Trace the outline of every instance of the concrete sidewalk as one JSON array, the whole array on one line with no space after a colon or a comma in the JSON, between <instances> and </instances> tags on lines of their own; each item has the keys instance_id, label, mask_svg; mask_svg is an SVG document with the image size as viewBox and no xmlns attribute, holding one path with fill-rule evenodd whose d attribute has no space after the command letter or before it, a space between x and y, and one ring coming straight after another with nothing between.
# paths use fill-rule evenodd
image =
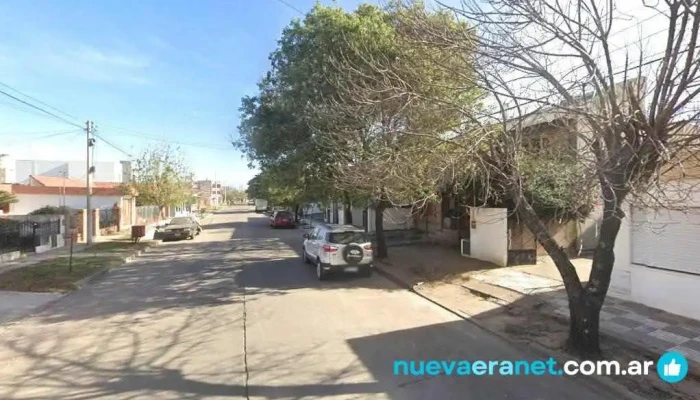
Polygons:
<instances>
[{"instance_id":1,"label":"concrete sidewalk","mask_svg":"<svg viewBox=\"0 0 700 400\"><path fill-rule=\"evenodd\" d=\"M379 263L379 268L412 287L417 284L438 282L453 285L458 288L453 290L465 289L461 293L470 293L503 307L536 307L538 311L566 321L569 317L568 300L563 284L556 269L550 261L542 260L536 265L501 268L489 263L461 256L455 251L440 247L423 245L391 249L389 265ZM608 296L601 313L601 333L641 349L660 355L668 351L676 351L685 355L690 362L700 366L700 321L690 319L634 303ZM587 280L590 269L590 260L573 260L582 282Z\"/></svg>"},{"instance_id":2,"label":"concrete sidewalk","mask_svg":"<svg viewBox=\"0 0 700 400\"><path fill-rule=\"evenodd\" d=\"M23 292L19 291L0 290L0 324L7 324L31 314L52 304L70 293ZM129 236L119 235L112 235L109 240L96 240L92 247L82 244L74 245L74 259L86 257L96 257L107 256L119 259L123 263L129 263L150 247L154 246L158 242L150 242L146 244L136 245L135 248L99 249L94 247L102 243L125 240ZM30 268L43 262L70 257L70 247L65 247L48 252L32 255L19 260L4 264L0 268L0 275L20 268ZM75 284L78 289L110 270L108 266L104 266Z\"/></svg>"}]
</instances>

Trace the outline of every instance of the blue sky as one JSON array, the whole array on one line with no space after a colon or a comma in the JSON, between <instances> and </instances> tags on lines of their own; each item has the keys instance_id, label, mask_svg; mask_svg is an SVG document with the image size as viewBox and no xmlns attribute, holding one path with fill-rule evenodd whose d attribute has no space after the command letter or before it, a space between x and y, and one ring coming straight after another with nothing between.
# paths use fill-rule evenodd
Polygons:
<instances>
[{"instance_id":1,"label":"blue sky","mask_svg":"<svg viewBox=\"0 0 700 400\"><path fill-rule=\"evenodd\" d=\"M99 161L118 161L137 155L144 146L166 140L181 147L197 177L221 180L230 185L244 185L257 171L248 169L246 160L230 146L229 137L237 134L238 112L241 96L255 93L256 83L269 67L268 55L273 50L282 31L298 13L278 0L120 0L3 0L0 4L0 83L8 85L75 117L69 119L80 124L89 119L95 122L100 136L123 151L116 150L98 138L95 157ZM16 159L85 159L84 135L77 128L30 110L8 98L0 95L0 152ZM284 0L305 13L313 6L315 0ZM341 0L336 3L353 10L362 0Z\"/></svg>"}]
</instances>

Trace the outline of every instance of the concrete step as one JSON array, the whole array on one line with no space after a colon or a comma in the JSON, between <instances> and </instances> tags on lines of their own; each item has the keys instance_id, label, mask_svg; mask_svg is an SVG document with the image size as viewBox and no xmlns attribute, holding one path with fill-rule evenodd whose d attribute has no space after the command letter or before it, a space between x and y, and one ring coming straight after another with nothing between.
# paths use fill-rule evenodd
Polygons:
<instances>
[{"instance_id":1,"label":"concrete step","mask_svg":"<svg viewBox=\"0 0 700 400\"><path fill-rule=\"evenodd\" d=\"M462 283L461 286L468 290L473 294L483 298L487 300L495 302L502 305L508 305L523 299L525 295L512 290L484 283L476 280L471 279Z\"/></svg>"}]
</instances>

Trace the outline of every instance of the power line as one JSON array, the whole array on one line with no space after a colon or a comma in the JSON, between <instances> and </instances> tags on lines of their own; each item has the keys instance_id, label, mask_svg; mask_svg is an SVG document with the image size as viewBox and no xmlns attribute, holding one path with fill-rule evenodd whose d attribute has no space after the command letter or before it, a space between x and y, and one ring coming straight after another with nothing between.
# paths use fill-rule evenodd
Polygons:
<instances>
[{"instance_id":1,"label":"power line","mask_svg":"<svg viewBox=\"0 0 700 400\"><path fill-rule=\"evenodd\" d=\"M92 132L93 136L103 141L104 143L118 151L126 155L131 158L132 156L131 154L125 151L124 150L108 141L101 136L96 133L97 132Z\"/></svg>"},{"instance_id":2,"label":"power line","mask_svg":"<svg viewBox=\"0 0 700 400\"><path fill-rule=\"evenodd\" d=\"M293 5L284 0L275 0L278 2L293 10L302 15L306 15L302 11Z\"/></svg>"},{"instance_id":3,"label":"power line","mask_svg":"<svg viewBox=\"0 0 700 400\"><path fill-rule=\"evenodd\" d=\"M4 83L0 82L0 86L2 86L22 95L27 98L33 100L38 103L45 106L66 116L70 118L78 120L79 118L65 112L42 101L28 95Z\"/></svg>"},{"instance_id":4,"label":"power line","mask_svg":"<svg viewBox=\"0 0 700 400\"><path fill-rule=\"evenodd\" d=\"M485 115L485 117L492 117L502 113L518 109L531 104L545 101L550 96L543 96L541 97L527 100L523 100L523 104L517 104L501 110ZM641 62L639 64L625 68L619 70L610 74L613 76L628 73L637 69L663 60L666 56L660 56L662 57ZM583 68L586 66L584 65L579 65L579 66L568 71L567 74ZM652 57L665 54L665 50L649 56ZM691 48L688 48L677 52L681 54L689 52ZM700 45L696 45L693 49L699 49ZM550 104L545 104L549 106ZM659 32L654 33L658 34Z\"/></svg>"},{"instance_id":5,"label":"power line","mask_svg":"<svg viewBox=\"0 0 700 400\"><path fill-rule=\"evenodd\" d=\"M230 148L226 148L214 144L197 142L186 142L169 139L161 136L119 127L109 125L105 125L113 130L118 133L122 135L144 138L149 138L152 140L160 141L173 144L177 144L190 147L205 148L216 150L230 150Z\"/></svg>"},{"instance_id":6,"label":"power line","mask_svg":"<svg viewBox=\"0 0 700 400\"><path fill-rule=\"evenodd\" d=\"M24 140L20 140L20 142L34 141L37 140L42 139L47 139L55 137L61 136L78 133L82 133L82 131L72 130L73 131L61 132L55 132L51 134L46 135L37 137L25 138Z\"/></svg>"},{"instance_id":7,"label":"power line","mask_svg":"<svg viewBox=\"0 0 700 400\"><path fill-rule=\"evenodd\" d=\"M2 94L21 103L55 118L64 122L72 126L74 126L80 129L83 129L83 127L55 114L48 111L40 107L34 105L17 97L10 94L0 89L0 94Z\"/></svg>"},{"instance_id":8,"label":"power line","mask_svg":"<svg viewBox=\"0 0 700 400\"><path fill-rule=\"evenodd\" d=\"M36 131L24 132L12 131L0 132L0 136L13 135L21 136L26 135L47 134L72 133L77 131L75 130L62 131L56 130L49 130L47 131Z\"/></svg>"}]
</instances>

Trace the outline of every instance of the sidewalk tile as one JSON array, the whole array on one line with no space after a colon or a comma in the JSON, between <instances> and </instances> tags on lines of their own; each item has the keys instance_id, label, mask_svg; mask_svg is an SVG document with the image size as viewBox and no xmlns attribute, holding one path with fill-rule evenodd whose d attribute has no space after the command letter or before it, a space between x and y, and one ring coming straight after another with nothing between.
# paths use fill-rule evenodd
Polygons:
<instances>
[{"instance_id":1,"label":"sidewalk tile","mask_svg":"<svg viewBox=\"0 0 700 400\"><path fill-rule=\"evenodd\" d=\"M612 306L606 307L604 305L604 310L608 312L608 313L621 315L623 314L627 314L628 312L629 311L625 310Z\"/></svg>"},{"instance_id":2,"label":"sidewalk tile","mask_svg":"<svg viewBox=\"0 0 700 400\"><path fill-rule=\"evenodd\" d=\"M641 326L634 328L633 327L633 331L638 332L644 334L648 334L658 329L658 328L651 326L645 325L641 325Z\"/></svg>"},{"instance_id":3,"label":"sidewalk tile","mask_svg":"<svg viewBox=\"0 0 700 400\"><path fill-rule=\"evenodd\" d=\"M696 362L700 362L700 351L695 350L687 347L684 345L680 345L667 350L670 351L679 352L688 358Z\"/></svg>"},{"instance_id":4,"label":"sidewalk tile","mask_svg":"<svg viewBox=\"0 0 700 400\"><path fill-rule=\"evenodd\" d=\"M698 339L694 339L684 343L683 342L683 346L694 350L700 352L700 338Z\"/></svg>"},{"instance_id":5,"label":"sidewalk tile","mask_svg":"<svg viewBox=\"0 0 700 400\"><path fill-rule=\"evenodd\" d=\"M641 344L646 347L653 348L664 351L677 345L676 344L653 336L651 336L647 333L638 331L634 329L629 331L625 332L624 339L633 339Z\"/></svg>"},{"instance_id":6,"label":"sidewalk tile","mask_svg":"<svg viewBox=\"0 0 700 400\"><path fill-rule=\"evenodd\" d=\"M651 318L645 317L643 323L646 326L655 327L653 328L660 329L665 328L669 326L669 324L668 323L659 321Z\"/></svg>"},{"instance_id":7,"label":"sidewalk tile","mask_svg":"<svg viewBox=\"0 0 700 400\"><path fill-rule=\"evenodd\" d=\"M682 344L690 340L683 336L661 330L656 330L656 331L649 333L649 335L660 339L665 340L677 345Z\"/></svg>"},{"instance_id":8,"label":"sidewalk tile","mask_svg":"<svg viewBox=\"0 0 700 400\"><path fill-rule=\"evenodd\" d=\"M662 329L664 331L673 333L690 339L696 338L696 337L700 336L700 332L690 330L678 325L671 325L673 326L669 326Z\"/></svg>"},{"instance_id":9,"label":"sidewalk tile","mask_svg":"<svg viewBox=\"0 0 700 400\"><path fill-rule=\"evenodd\" d=\"M610 319L610 322L621 325L631 328L635 328L640 326L643 325L642 323L626 317L619 316L614 318Z\"/></svg>"},{"instance_id":10,"label":"sidewalk tile","mask_svg":"<svg viewBox=\"0 0 700 400\"><path fill-rule=\"evenodd\" d=\"M611 322L605 322L607 323L601 325L602 328L608 330L618 333L625 334L626 334L633 329L630 327Z\"/></svg>"}]
</instances>

